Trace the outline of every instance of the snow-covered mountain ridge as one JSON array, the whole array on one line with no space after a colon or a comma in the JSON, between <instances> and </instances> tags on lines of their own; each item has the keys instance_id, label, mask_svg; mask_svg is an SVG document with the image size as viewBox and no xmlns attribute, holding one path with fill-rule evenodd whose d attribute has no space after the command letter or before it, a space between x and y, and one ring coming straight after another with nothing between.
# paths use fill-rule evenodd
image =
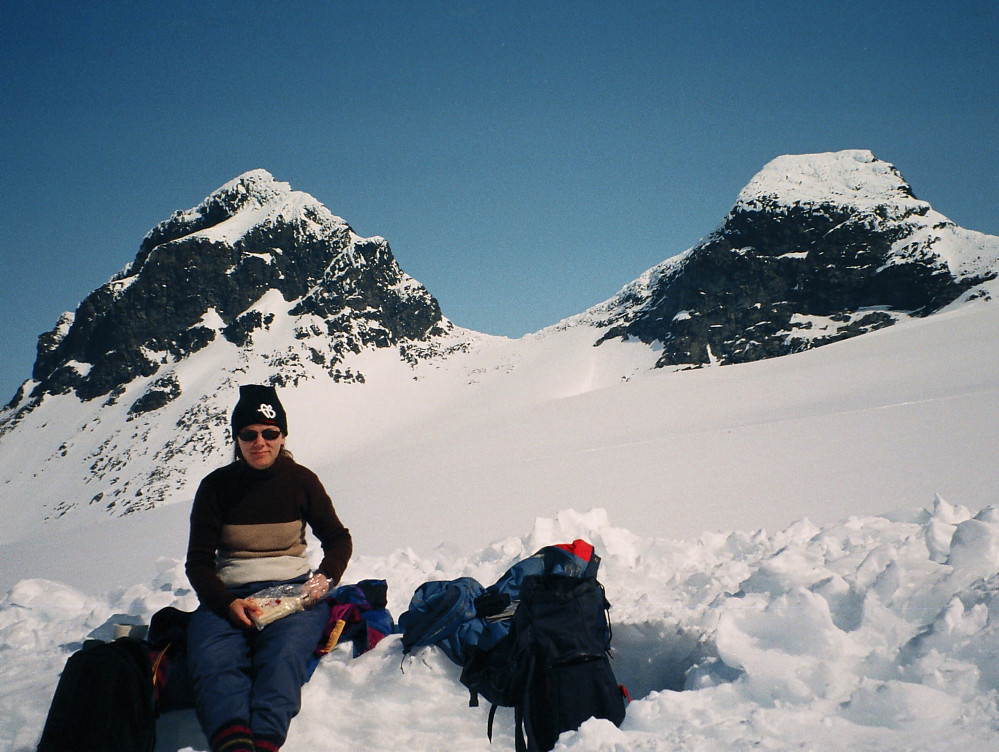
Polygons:
<instances>
[{"instance_id":1,"label":"snow-covered mountain ridge","mask_svg":"<svg viewBox=\"0 0 999 752\"><path fill-rule=\"evenodd\" d=\"M996 748L999 737L999 579L999 347L999 285L986 264L973 284L933 315L905 315L895 325L783 357L706 368L655 367L665 349L634 336L607 336L609 306L518 340L490 337L440 323L442 332L405 340L366 304L356 332L385 331L389 346L368 342L336 364L303 356L302 343L326 348L326 315L289 314L302 300L267 282L246 310L259 313L234 340L220 332L245 316L218 303L197 320L218 335L197 351L149 357L158 373L134 376L104 396L84 401L72 389L51 394L32 380L0 418L0 748L26 752L36 745L59 672L85 637L109 638L116 622L146 622L159 607L197 605L183 571L190 506L197 480L232 456L226 428L239 383L277 380L290 423L289 447L323 481L354 538L356 552L344 579L385 578L391 612L398 618L422 581L468 576L490 584L513 562L545 545L585 538L596 546L614 622L614 671L634 697L622 728L594 720L561 739L558 752L741 752L746 749L905 752ZM291 752L323 749L512 750L512 711L499 710L494 740L485 738L487 708L471 709L456 666L433 648L404 661L395 635L355 661L342 649L325 658L306 688L285 749ZM209 223L194 209L150 245L147 259L129 268L130 289L147 284L140 269L172 257L194 236L197 247L225 253L235 244L252 255L241 265L265 274L292 254L282 246L244 246L236 229L295 213L284 190L276 203L237 196L243 208ZM160 717L156 752L201 752L209 747L191 711ZM942 231L921 224L928 211L898 221L919 224L939 258L988 259L994 238L954 248ZM680 263L671 259L631 285L636 321ZM800 194L788 206L798 238L806 228ZM745 246L717 247L715 259L749 255ZM357 273L345 258L334 257L347 278ZM56 339L89 312L83 306ZM809 205L824 224L831 209ZM321 330L300 339L305 321ZM326 280L326 266L303 276ZM320 284L324 297L345 288Z\"/></svg>"},{"instance_id":2,"label":"snow-covered mountain ridge","mask_svg":"<svg viewBox=\"0 0 999 752\"><path fill-rule=\"evenodd\" d=\"M310 360L334 374L346 353L443 332L450 328L432 295L398 267L384 238L358 238L347 224L312 197L275 180L263 170L255 170L225 184L192 209L177 212L148 232L134 261L82 303L75 314L64 316L54 330L41 336L33 379L21 392L29 410L44 396L73 392L82 399L118 399L120 390L137 378L159 376L152 392L132 405L133 414L158 408L175 397L178 388L168 368L222 338L242 348L250 345L254 333L270 327L278 314L295 320L290 346L270 354L288 382L299 376L301 360ZM284 302L272 299L271 311L263 301L271 290L279 293Z\"/></svg>"},{"instance_id":3,"label":"snow-covered mountain ridge","mask_svg":"<svg viewBox=\"0 0 999 752\"><path fill-rule=\"evenodd\" d=\"M187 470L224 456L228 403L240 383L252 378L284 386L319 377L330 384L363 381L364 375L344 361L361 352L399 346L437 336L444 341L455 329L441 314L438 303L421 284L401 271L383 237L362 238L312 196L292 189L259 169L227 182L192 209L177 212L147 233L133 262L41 336L33 376L0 414L0 481L7 493L23 485L35 491L40 476L45 490L35 509L51 520L84 505L120 515L170 500L173 489L187 488ZM17 439L30 434L30 445Z\"/></svg>"},{"instance_id":4,"label":"snow-covered mountain ridge","mask_svg":"<svg viewBox=\"0 0 999 752\"><path fill-rule=\"evenodd\" d=\"M227 459L227 417L239 383L272 382L335 414L335 438L318 434L319 445L343 457L379 444L388 433L441 414L455 416L481 411L485 392L506 412L581 395L655 373L715 363L740 363L806 350L969 301L988 303L999 263L999 239L962 230L917 199L894 167L862 151L778 157L746 186L723 224L698 245L648 271L606 303L515 342L461 329L446 319L430 292L400 269L383 237L358 238L346 223L313 198L257 169L228 182L191 209L177 212L147 233L133 262L41 337L33 376L0 414L0 502L12 506L5 536L13 541L45 520L127 514L189 499L201 474ZM27 507L12 503L25 495L39 500Z\"/></svg>"},{"instance_id":5,"label":"snow-covered mountain ridge","mask_svg":"<svg viewBox=\"0 0 999 752\"><path fill-rule=\"evenodd\" d=\"M691 249L654 267L609 300L559 326L586 322L607 328L601 339L632 338L663 347L656 366L695 367L711 363L736 363L789 354L883 328L910 317L928 315L956 301L990 296L987 285L999 271L999 238L962 229L915 196L896 168L862 149L842 152L778 157L763 168L742 191L722 225Z\"/></svg>"}]
</instances>

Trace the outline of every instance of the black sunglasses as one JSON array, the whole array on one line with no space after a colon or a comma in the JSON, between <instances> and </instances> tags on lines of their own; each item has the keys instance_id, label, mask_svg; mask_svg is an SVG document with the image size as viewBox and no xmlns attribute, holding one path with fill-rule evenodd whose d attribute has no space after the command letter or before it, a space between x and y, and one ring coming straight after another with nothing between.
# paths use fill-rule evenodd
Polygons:
<instances>
[{"instance_id":1,"label":"black sunglasses","mask_svg":"<svg viewBox=\"0 0 999 752\"><path fill-rule=\"evenodd\" d=\"M272 441L278 439L281 435L281 431L277 429L265 429L259 432L251 429L244 429L237 434L239 440L249 443L255 441L259 433L266 441Z\"/></svg>"}]
</instances>

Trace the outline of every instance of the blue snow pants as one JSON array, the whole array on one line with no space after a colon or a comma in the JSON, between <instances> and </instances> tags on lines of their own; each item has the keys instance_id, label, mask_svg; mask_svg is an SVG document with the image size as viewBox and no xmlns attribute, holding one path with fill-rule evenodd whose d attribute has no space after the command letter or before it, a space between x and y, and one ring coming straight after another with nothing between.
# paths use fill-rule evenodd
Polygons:
<instances>
[{"instance_id":1,"label":"blue snow pants","mask_svg":"<svg viewBox=\"0 0 999 752\"><path fill-rule=\"evenodd\" d=\"M236 627L223 616L202 606L196 610L189 625L187 641L189 671L194 685L196 712L203 731L209 739L221 728L236 721L248 724L254 735L280 746L285 740L291 720L300 711L302 687L309 677L310 662L328 624L330 612L324 602L315 607L289 615L270 624L260 631ZM237 597L245 597L263 588L283 583L266 582L230 589Z\"/></svg>"}]
</instances>

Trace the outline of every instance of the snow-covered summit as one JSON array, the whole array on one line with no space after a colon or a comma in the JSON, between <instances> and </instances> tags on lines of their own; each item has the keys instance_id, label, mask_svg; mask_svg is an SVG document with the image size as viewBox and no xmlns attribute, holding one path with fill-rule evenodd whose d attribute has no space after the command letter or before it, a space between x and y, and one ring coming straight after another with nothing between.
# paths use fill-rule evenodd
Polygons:
<instances>
[{"instance_id":1,"label":"snow-covered summit","mask_svg":"<svg viewBox=\"0 0 999 752\"><path fill-rule=\"evenodd\" d=\"M806 350L989 296L999 267L999 238L966 232L914 199L895 168L860 151L778 158L753 179L719 229L693 248L652 268L606 303L519 342L457 329L445 318L430 291L400 269L383 237L363 238L311 196L256 169L227 182L191 209L176 213L148 234L130 268L97 290L41 338L33 377L0 415L0 487L32 493L39 474L50 480L43 515L51 519L85 507L114 515L152 508L182 492L206 463L225 457L227 410L239 383L268 382L313 393L321 404L343 404L357 438L375 429L363 419L365 400L448 402L453 398L410 393L410 382L428 378L460 387L481 383L535 400L546 394L576 395L662 369L754 361ZM29 432L37 451L24 456L16 437Z\"/></svg>"},{"instance_id":2,"label":"snow-covered summit","mask_svg":"<svg viewBox=\"0 0 999 752\"><path fill-rule=\"evenodd\" d=\"M880 207L895 207L908 213L930 211L929 203L915 199L911 188L894 165L876 158L872 152L860 149L813 154L779 156L764 166L741 191L735 205L747 209L771 207L775 204L792 205L839 204L870 210Z\"/></svg>"},{"instance_id":3,"label":"snow-covered summit","mask_svg":"<svg viewBox=\"0 0 999 752\"><path fill-rule=\"evenodd\" d=\"M635 339L663 350L657 365L686 368L718 363L736 363L788 354L892 325L903 318L928 315L956 302L991 298L999 268L999 238L962 229L918 198L896 168L862 149L831 153L781 156L769 162L743 189L720 227L686 252L653 267L610 299L558 325L559 329L581 324L603 330L598 340Z\"/></svg>"},{"instance_id":4,"label":"snow-covered summit","mask_svg":"<svg viewBox=\"0 0 999 752\"><path fill-rule=\"evenodd\" d=\"M288 183L279 181L263 168L246 172L222 185L196 206L186 210L178 211L152 229L143 241L141 249L147 252L164 243L195 234L212 241L234 244L256 226L286 222L312 227L316 232L328 234L348 228L345 221L331 212L320 202L308 193L293 190Z\"/></svg>"},{"instance_id":5,"label":"snow-covered summit","mask_svg":"<svg viewBox=\"0 0 999 752\"><path fill-rule=\"evenodd\" d=\"M171 363L186 358L221 337L241 347L250 344L252 333L271 326L276 315L290 315L298 321L297 341L306 340L310 332L328 337L307 351L310 361L334 366L348 349L357 351L369 343L389 344L398 339L419 338L444 322L437 304L424 287L400 270L384 238L362 238L311 195L291 189L264 170L252 170L224 184L191 209L176 212L146 235L133 263L87 298L67 326L65 320L43 338L34 370L33 398L72 390L85 400L115 392L139 376L152 376ZM272 290L279 295L269 305L260 305ZM86 366L67 368L70 362Z\"/></svg>"},{"instance_id":6,"label":"snow-covered summit","mask_svg":"<svg viewBox=\"0 0 999 752\"><path fill-rule=\"evenodd\" d=\"M117 515L154 506L183 475L185 462L196 464L225 447L225 405L238 384L251 380L287 385L306 381L363 382L365 375L346 361L361 353L389 348L401 365L433 349L424 343L454 329L427 288L400 269L387 242L382 237L362 238L311 195L292 189L263 170L254 170L227 182L189 210L178 211L146 235L133 262L40 337L33 375L0 415L0 482L24 471L13 436L34 424L33 441L48 445L40 431L54 440L42 463L66 469L73 479L46 513L57 517L84 502ZM81 443L79 425L67 425L49 416L75 414L89 427L107 420L116 427ZM156 463L171 462L170 473L137 460L141 454Z\"/></svg>"},{"instance_id":7,"label":"snow-covered summit","mask_svg":"<svg viewBox=\"0 0 999 752\"><path fill-rule=\"evenodd\" d=\"M977 284L995 277L999 269L999 238L960 227L914 195L912 188L893 164L881 160L868 150L847 150L838 152L780 156L764 166L739 194L730 216L758 212L782 214L803 210L813 214L826 214L842 219L844 225L879 230L897 237L884 261L889 265L917 262L943 265L957 280L973 280Z\"/></svg>"},{"instance_id":8,"label":"snow-covered summit","mask_svg":"<svg viewBox=\"0 0 999 752\"><path fill-rule=\"evenodd\" d=\"M272 174L265 169L257 168L246 172L234 178L221 186L210 194L202 204L223 200L228 197L236 203L241 199L246 202L254 201L260 204L266 203L272 199L293 192L289 183L276 180Z\"/></svg>"}]
</instances>

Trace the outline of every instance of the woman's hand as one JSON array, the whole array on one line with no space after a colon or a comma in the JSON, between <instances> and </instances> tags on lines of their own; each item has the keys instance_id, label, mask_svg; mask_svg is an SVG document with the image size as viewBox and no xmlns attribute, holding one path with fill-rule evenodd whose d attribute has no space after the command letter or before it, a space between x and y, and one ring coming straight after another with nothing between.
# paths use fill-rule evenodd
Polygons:
<instances>
[{"instance_id":1,"label":"woman's hand","mask_svg":"<svg viewBox=\"0 0 999 752\"><path fill-rule=\"evenodd\" d=\"M329 579L322 573L320 572L315 574L303 584L302 595L306 605L314 604L324 597L329 592Z\"/></svg>"},{"instance_id":2,"label":"woman's hand","mask_svg":"<svg viewBox=\"0 0 999 752\"><path fill-rule=\"evenodd\" d=\"M250 617L251 613L254 617L263 612L253 601L249 599L237 598L230 603L228 609L228 615L229 619L234 625L249 628L254 627L254 623Z\"/></svg>"}]
</instances>

